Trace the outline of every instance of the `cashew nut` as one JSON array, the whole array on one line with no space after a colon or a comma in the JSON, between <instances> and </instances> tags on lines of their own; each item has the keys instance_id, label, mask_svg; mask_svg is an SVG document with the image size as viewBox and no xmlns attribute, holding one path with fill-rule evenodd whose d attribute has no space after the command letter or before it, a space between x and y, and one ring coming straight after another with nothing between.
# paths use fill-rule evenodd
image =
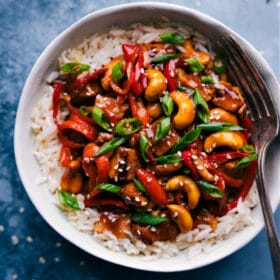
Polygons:
<instances>
[{"instance_id":1,"label":"cashew nut","mask_svg":"<svg viewBox=\"0 0 280 280\"><path fill-rule=\"evenodd\" d=\"M215 179L214 175L211 174L207 169L203 163L203 161L198 157L195 159L193 159L193 162L196 168L199 173L206 181L213 182Z\"/></svg>"},{"instance_id":2,"label":"cashew nut","mask_svg":"<svg viewBox=\"0 0 280 280\"><path fill-rule=\"evenodd\" d=\"M193 226L193 220L189 212L184 206L175 204L170 204L166 206L169 208L169 209L171 213L172 217L175 221L179 228L181 232L185 233L191 230Z\"/></svg>"},{"instance_id":3,"label":"cashew nut","mask_svg":"<svg viewBox=\"0 0 280 280\"><path fill-rule=\"evenodd\" d=\"M154 101L158 99L161 94L166 90L167 86L166 78L165 77L161 71L154 69L149 69L145 71L148 81L148 85L145 91L145 95L146 99L150 101Z\"/></svg>"},{"instance_id":4,"label":"cashew nut","mask_svg":"<svg viewBox=\"0 0 280 280\"><path fill-rule=\"evenodd\" d=\"M179 176L175 176L168 180L165 187L167 191L169 191L182 190L187 193L188 199L188 205L189 209L193 209L198 205L200 198L200 192L199 188L195 182L190 178L188 176L178 175Z\"/></svg>"},{"instance_id":5,"label":"cashew nut","mask_svg":"<svg viewBox=\"0 0 280 280\"><path fill-rule=\"evenodd\" d=\"M233 123L237 125L238 125L238 121L237 117L233 114L221 108L215 108L210 110L210 120L216 122L226 122Z\"/></svg>"},{"instance_id":6,"label":"cashew nut","mask_svg":"<svg viewBox=\"0 0 280 280\"><path fill-rule=\"evenodd\" d=\"M195 107L193 103L190 98L186 95L186 93L178 91L174 91L170 93L170 96L177 105L178 107L178 111L174 118L173 119L173 124L175 128L176 129L181 130L185 128L191 124L194 121L195 117Z\"/></svg>"},{"instance_id":7,"label":"cashew nut","mask_svg":"<svg viewBox=\"0 0 280 280\"><path fill-rule=\"evenodd\" d=\"M103 89L107 90L107 91L111 89L110 82L111 77L112 73L112 68L120 61L122 61L122 56L119 56L115 58L106 65L105 66L105 67L107 70L104 76L101 80L101 84Z\"/></svg>"},{"instance_id":8,"label":"cashew nut","mask_svg":"<svg viewBox=\"0 0 280 280\"><path fill-rule=\"evenodd\" d=\"M148 114L149 114L151 118L155 119L159 118L162 114L162 108L160 103L158 102L152 102L154 103L149 103L147 104L147 108Z\"/></svg>"},{"instance_id":9,"label":"cashew nut","mask_svg":"<svg viewBox=\"0 0 280 280\"><path fill-rule=\"evenodd\" d=\"M185 56L188 57L193 57L197 58L197 59L201 64L206 65L211 61L211 58L209 54L208 53L196 50L193 48L192 41L190 40L186 40L184 44L185 52Z\"/></svg>"},{"instance_id":10,"label":"cashew nut","mask_svg":"<svg viewBox=\"0 0 280 280\"><path fill-rule=\"evenodd\" d=\"M80 192L82 190L83 184L83 178L81 173L79 172L71 172L71 171L67 169L62 176L60 182L61 189L68 192L73 193L75 194Z\"/></svg>"},{"instance_id":11,"label":"cashew nut","mask_svg":"<svg viewBox=\"0 0 280 280\"><path fill-rule=\"evenodd\" d=\"M244 139L240 134L241 133L230 131L220 131L210 134L205 140L204 145L204 149L207 153L211 153L215 148L222 146L226 146L234 150L240 150L244 144L245 144Z\"/></svg>"}]
</instances>

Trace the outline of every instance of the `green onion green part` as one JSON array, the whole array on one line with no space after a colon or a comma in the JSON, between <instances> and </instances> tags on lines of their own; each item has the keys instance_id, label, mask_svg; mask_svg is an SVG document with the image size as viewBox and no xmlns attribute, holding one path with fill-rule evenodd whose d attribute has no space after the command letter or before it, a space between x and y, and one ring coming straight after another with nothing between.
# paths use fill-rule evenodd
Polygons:
<instances>
[{"instance_id":1,"label":"green onion green part","mask_svg":"<svg viewBox=\"0 0 280 280\"><path fill-rule=\"evenodd\" d=\"M136 212L132 214L131 217L133 221L140 224L151 225L156 225L166 221L168 221L169 220L165 217L158 216L147 213L141 212Z\"/></svg>"},{"instance_id":2,"label":"green onion green part","mask_svg":"<svg viewBox=\"0 0 280 280\"><path fill-rule=\"evenodd\" d=\"M135 178L132 179L135 185L140 192L144 194L147 194L147 191L146 190L139 180Z\"/></svg>"},{"instance_id":3,"label":"green onion green part","mask_svg":"<svg viewBox=\"0 0 280 280\"><path fill-rule=\"evenodd\" d=\"M149 162L149 159L147 155L150 144L148 139L142 134L140 134L139 139L139 145L140 153L142 158L146 163Z\"/></svg>"},{"instance_id":4,"label":"green onion green part","mask_svg":"<svg viewBox=\"0 0 280 280\"><path fill-rule=\"evenodd\" d=\"M157 164L165 164L176 163L182 161L182 158L176 155L166 155L158 157L155 159Z\"/></svg>"},{"instance_id":5,"label":"green onion green part","mask_svg":"<svg viewBox=\"0 0 280 280\"><path fill-rule=\"evenodd\" d=\"M114 132L119 135L122 136L127 136L137 132L141 129L142 125L142 122L139 120L135 118L128 118L119 122L116 126Z\"/></svg>"},{"instance_id":6,"label":"green onion green part","mask_svg":"<svg viewBox=\"0 0 280 280\"><path fill-rule=\"evenodd\" d=\"M80 208L77 199L74 197L69 193L65 191L61 190L57 190L58 199L60 204L63 206L76 210L79 210Z\"/></svg>"},{"instance_id":7,"label":"green onion green part","mask_svg":"<svg viewBox=\"0 0 280 280\"><path fill-rule=\"evenodd\" d=\"M174 110L174 103L172 99L168 94L169 93L165 93L161 99L161 104L164 114L168 117L170 117L172 114Z\"/></svg>"},{"instance_id":8,"label":"green onion green part","mask_svg":"<svg viewBox=\"0 0 280 280\"><path fill-rule=\"evenodd\" d=\"M166 117L168 118L165 118L160 121L159 122L156 128L155 139L156 143L157 142L164 138L168 133L171 127L171 122L170 117Z\"/></svg>"},{"instance_id":9,"label":"green onion green part","mask_svg":"<svg viewBox=\"0 0 280 280\"><path fill-rule=\"evenodd\" d=\"M100 183L102 184L98 184L95 188L96 189L102 190L113 193L119 193L121 191L121 187L111 184L107 183Z\"/></svg>"},{"instance_id":10,"label":"green onion green part","mask_svg":"<svg viewBox=\"0 0 280 280\"><path fill-rule=\"evenodd\" d=\"M201 76L201 82L204 84L214 84L214 81L211 77L207 76Z\"/></svg>"},{"instance_id":11,"label":"green onion green part","mask_svg":"<svg viewBox=\"0 0 280 280\"><path fill-rule=\"evenodd\" d=\"M95 122L101 127L107 131L111 132L112 128L111 129L110 123L103 110L96 106L94 106L92 110L92 117Z\"/></svg>"},{"instance_id":12,"label":"green onion green part","mask_svg":"<svg viewBox=\"0 0 280 280\"><path fill-rule=\"evenodd\" d=\"M118 138L114 138L108 142L102 145L99 149L94 155L94 158L98 157L107 153L114 150L120 146L124 143L126 142L127 138L121 137L116 137Z\"/></svg>"},{"instance_id":13,"label":"green onion green part","mask_svg":"<svg viewBox=\"0 0 280 280\"><path fill-rule=\"evenodd\" d=\"M199 137L201 133L201 129L199 128L195 128L197 129L192 130L187 133L173 146L169 152L171 154L173 154L179 151L181 151L185 149Z\"/></svg>"},{"instance_id":14,"label":"green onion green part","mask_svg":"<svg viewBox=\"0 0 280 280\"><path fill-rule=\"evenodd\" d=\"M201 189L204 192L208 195L214 198L220 198L224 197L224 193L221 189L216 186L205 181L196 181L197 184Z\"/></svg>"},{"instance_id":15,"label":"green onion green part","mask_svg":"<svg viewBox=\"0 0 280 280\"><path fill-rule=\"evenodd\" d=\"M235 164L234 168L244 168L246 167L253 161L258 157L258 153L254 152L249 155L245 157L244 157L239 161Z\"/></svg>"},{"instance_id":16,"label":"green onion green part","mask_svg":"<svg viewBox=\"0 0 280 280\"><path fill-rule=\"evenodd\" d=\"M79 111L82 115L87 116L88 115L90 111L88 107L86 106L80 106Z\"/></svg>"},{"instance_id":17,"label":"green onion green part","mask_svg":"<svg viewBox=\"0 0 280 280\"><path fill-rule=\"evenodd\" d=\"M190 66L190 70L194 73L198 73L202 71L202 69L203 71L205 67L200 63L199 62L197 59L192 57L193 58L185 59L185 63L186 61Z\"/></svg>"},{"instance_id":18,"label":"green onion green part","mask_svg":"<svg viewBox=\"0 0 280 280\"><path fill-rule=\"evenodd\" d=\"M228 63L228 57L225 51L223 50L219 50L216 54L216 55L213 61L213 68L214 72L218 74L222 74L226 70Z\"/></svg>"},{"instance_id":19,"label":"green onion green part","mask_svg":"<svg viewBox=\"0 0 280 280\"><path fill-rule=\"evenodd\" d=\"M199 90L195 89L194 92L193 96L193 100L196 106L196 111L197 115L202 122L204 123L208 123L210 119L210 112L207 103L202 95Z\"/></svg>"},{"instance_id":20,"label":"green onion green part","mask_svg":"<svg viewBox=\"0 0 280 280\"><path fill-rule=\"evenodd\" d=\"M90 66L90 65L83 64L75 62L69 62L60 67L59 70L67 73L74 74L78 74L83 72L89 70Z\"/></svg>"},{"instance_id":21,"label":"green onion green part","mask_svg":"<svg viewBox=\"0 0 280 280\"><path fill-rule=\"evenodd\" d=\"M170 32L172 33L168 33L160 34L159 36L161 40L167 43L173 44L176 45L182 44L184 43L186 39L180 34L176 32Z\"/></svg>"},{"instance_id":22,"label":"green onion green part","mask_svg":"<svg viewBox=\"0 0 280 280\"><path fill-rule=\"evenodd\" d=\"M123 70L122 69L122 62L120 61L114 65L112 69L112 78L114 82L117 82L123 78L124 74Z\"/></svg>"},{"instance_id":23,"label":"green onion green part","mask_svg":"<svg viewBox=\"0 0 280 280\"><path fill-rule=\"evenodd\" d=\"M210 123L200 124L197 127L203 130L208 131L236 131L243 130L245 129L241 127L232 123L226 122L208 122Z\"/></svg>"},{"instance_id":24,"label":"green onion green part","mask_svg":"<svg viewBox=\"0 0 280 280\"><path fill-rule=\"evenodd\" d=\"M166 54L161 56L155 57L152 59L152 63L162 63L167 61L171 59L179 57L182 54L175 53L177 54Z\"/></svg>"}]
</instances>

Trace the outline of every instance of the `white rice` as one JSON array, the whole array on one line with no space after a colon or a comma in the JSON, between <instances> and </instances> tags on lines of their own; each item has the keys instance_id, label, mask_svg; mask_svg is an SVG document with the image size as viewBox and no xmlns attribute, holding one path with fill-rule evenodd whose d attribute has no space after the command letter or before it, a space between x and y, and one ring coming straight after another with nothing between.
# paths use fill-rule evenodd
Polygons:
<instances>
[{"instance_id":1,"label":"white rice","mask_svg":"<svg viewBox=\"0 0 280 280\"><path fill-rule=\"evenodd\" d=\"M126 239L117 239L111 232L105 232L102 234L93 233L93 224L99 219L99 215L97 211L90 208L85 208L83 201L83 195L76 195L81 209L77 211L64 211L67 218L71 224L79 230L90 235L105 246L117 252L125 252L129 255L142 255L147 261L157 258L166 258L181 254L187 259L200 254L210 252L223 240L229 238L248 226L252 226L254 222L251 215L251 209L255 207L258 203L258 196L254 186L250 192L247 198L244 202L239 202L237 207L224 216L218 218L218 227L213 233L209 225L201 225L187 233L178 235L175 241L171 242L155 242L151 245L146 244L131 235ZM91 65L91 71L94 71L110 61L114 57L121 54L121 45L124 43L148 43L152 41L158 41L159 34L168 32L177 31L187 38L194 35L193 39L195 48L205 51L210 48L207 45L207 40L201 35L193 32L189 29L180 27L177 29L170 27L166 22L166 27L158 28L136 24L132 25L125 30L114 27L106 34L96 34L85 40L76 48L65 50L59 59L59 65L72 61L75 61ZM53 122L52 113L52 87L46 86L45 91L42 98L33 112L31 128L35 136L35 140L34 155L40 165L41 173L37 181L40 184L45 183L52 194L54 203L58 204L55 192L59 187L59 183L63 170L58 161L61 147L57 134L56 126ZM55 71L47 78L48 82L58 75ZM215 80L218 88L219 86L218 81Z\"/></svg>"}]
</instances>

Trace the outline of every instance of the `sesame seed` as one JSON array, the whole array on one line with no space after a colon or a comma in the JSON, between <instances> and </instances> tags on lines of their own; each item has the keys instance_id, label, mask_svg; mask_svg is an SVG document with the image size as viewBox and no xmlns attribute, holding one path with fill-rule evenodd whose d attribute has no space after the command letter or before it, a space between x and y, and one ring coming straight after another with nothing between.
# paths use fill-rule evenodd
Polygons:
<instances>
[{"instance_id":1,"label":"sesame seed","mask_svg":"<svg viewBox=\"0 0 280 280\"><path fill-rule=\"evenodd\" d=\"M152 178L150 176L148 179L147 177L147 182L151 182L152 180Z\"/></svg>"},{"instance_id":2,"label":"sesame seed","mask_svg":"<svg viewBox=\"0 0 280 280\"><path fill-rule=\"evenodd\" d=\"M126 171L130 170L130 168L132 167L128 166L126 167Z\"/></svg>"},{"instance_id":3,"label":"sesame seed","mask_svg":"<svg viewBox=\"0 0 280 280\"><path fill-rule=\"evenodd\" d=\"M118 169L119 172L123 172L123 169L121 168Z\"/></svg>"},{"instance_id":4,"label":"sesame seed","mask_svg":"<svg viewBox=\"0 0 280 280\"><path fill-rule=\"evenodd\" d=\"M169 147L171 144L171 143L168 139L167 144Z\"/></svg>"},{"instance_id":5,"label":"sesame seed","mask_svg":"<svg viewBox=\"0 0 280 280\"><path fill-rule=\"evenodd\" d=\"M192 155L191 158L195 160L199 158L198 157L197 155Z\"/></svg>"},{"instance_id":6,"label":"sesame seed","mask_svg":"<svg viewBox=\"0 0 280 280\"><path fill-rule=\"evenodd\" d=\"M139 202L140 201L139 197L136 196L135 199L136 202Z\"/></svg>"},{"instance_id":7,"label":"sesame seed","mask_svg":"<svg viewBox=\"0 0 280 280\"><path fill-rule=\"evenodd\" d=\"M118 169L118 165L115 165L114 168L114 170L117 170Z\"/></svg>"},{"instance_id":8,"label":"sesame seed","mask_svg":"<svg viewBox=\"0 0 280 280\"><path fill-rule=\"evenodd\" d=\"M156 232L156 229L153 225L150 229L151 232Z\"/></svg>"},{"instance_id":9,"label":"sesame seed","mask_svg":"<svg viewBox=\"0 0 280 280\"><path fill-rule=\"evenodd\" d=\"M32 237L31 236L27 236L26 239L27 242L32 243L33 241Z\"/></svg>"},{"instance_id":10,"label":"sesame seed","mask_svg":"<svg viewBox=\"0 0 280 280\"><path fill-rule=\"evenodd\" d=\"M203 170L205 168L203 166L199 165L197 167L198 170Z\"/></svg>"},{"instance_id":11,"label":"sesame seed","mask_svg":"<svg viewBox=\"0 0 280 280\"><path fill-rule=\"evenodd\" d=\"M16 235L12 235L11 237L12 243L13 245L17 245L19 242L19 240L17 236Z\"/></svg>"},{"instance_id":12,"label":"sesame seed","mask_svg":"<svg viewBox=\"0 0 280 280\"><path fill-rule=\"evenodd\" d=\"M46 259L45 258L41 256L40 258L39 256L38 262L41 264L45 264L46 263Z\"/></svg>"},{"instance_id":13,"label":"sesame seed","mask_svg":"<svg viewBox=\"0 0 280 280\"><path fill-rule=\"evenodd\" d=\"M184 185L185 184L181 181L180 180L179 184L182 188Z\"/></svg>"},{"instance_id":14,"label":"sesame seed","mask_svg":"<svg viewBox=\"0 0 280 280\"><path fill-rule=\"evenodd\" d=\"M179 213L178 215L178 212L174 212L173 215L174 218L178 217Z\"/></svg>"}]
</instances>

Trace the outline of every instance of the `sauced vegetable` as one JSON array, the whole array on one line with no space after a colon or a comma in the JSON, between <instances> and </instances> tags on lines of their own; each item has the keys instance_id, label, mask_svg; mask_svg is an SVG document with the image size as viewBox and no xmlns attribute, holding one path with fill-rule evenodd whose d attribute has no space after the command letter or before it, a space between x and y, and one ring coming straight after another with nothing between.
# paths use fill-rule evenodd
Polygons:
<instances>
[{"instance_id":1,"label":"sauced vegetable","mask_svg":"<svg viewBox=\"0 0 280 280\"><path fill-rule=\"evenodd\" d=\"M225 215L228 211L236 206L239 199L244 200L251 187L255 174L257 153L249 138L251 124L243 97L240 90L225 79L229 60L221 49L214 58L207 53L195 49L190 40L177 33L160 34L162 42L132 45L122 44L122 54L92 73L89 65L76 62L70 62L60 67L61 75L53 83L53 117L62 146L60 158L61 165L66 169L61 179L61 186L57 194L62 205L74 211L79 209L79 203L75 197L77 193L84 194L84 206L98 209L101 219L92 228L99 233L114 228L118 238L125 238L129 232L147 243L175 239L180 232L188 232L200 223L207 223L214 230L217 223L217 216ZM108 212L112 214L117 222L112 226L107 218ZM68 113L61 121L60 112L66 108ZM201 216L211 219L197 219Z\"/></svg>"}]
</instances>

